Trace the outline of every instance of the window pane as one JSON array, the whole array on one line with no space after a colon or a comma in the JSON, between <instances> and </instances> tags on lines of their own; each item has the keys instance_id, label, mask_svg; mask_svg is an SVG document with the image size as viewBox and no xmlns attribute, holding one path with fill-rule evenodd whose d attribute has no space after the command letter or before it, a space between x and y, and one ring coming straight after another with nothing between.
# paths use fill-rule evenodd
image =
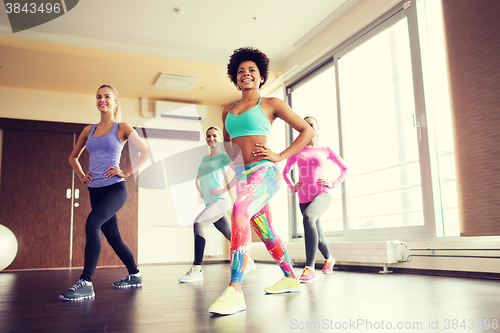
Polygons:
<instances>
[{"instance_id":1,"label":"window pane","mask_svg":"<svg viewBox=\"0 0 500 333\"><path fill-rule=\"evenodd\" d=\"M417 131L413 124L414 105L410 50L407 21L406 17L397 23L364 43L340 58L338 62L339 73L341 110L344 125L345 157L349 164L351 172L348 182L349 229L359 229L424 225Z\"/></svg>"},{"instance_id":2,"label":"window pane","mask_svg":"<svg viewBox=\"0 0 500 333\"><path fill-rule=\"evenodd\" d=\"M430 154L432 166L431 170L432 174L434 195L436 230L438 236L459 236L458 200L457 195L455 161L450 100L446 59L441 5L441 1L430 1L418 0L417 5L417 10L419 21L419 34L422 57L423 80L425 95L426 110L428 122Z\"/></svg>"},{"instance_id":3,"label":"window pane","mask_svg":"<svg viewBox=\"0 0 500 333\"><path fill-rule=\"evenodd\" d=\"M331 147L334 151L339 152L338 119L335 80L335 68L332 66L320 74L314 77L299 87L293 90L291 99L293 110L303 118L307 116L315 117L318 121L319 128L318 135L320 145ZM323 232L343 230L343 222L342 199L341 186L332 191L334 198L332 204L326 212L321 217ZM334 180L340 175L340 170L337 165L333 163L328 163L328 168L325 174L329 179ZM298 204L296 208L298 218L297 229L297 234L303 234L302 216ZM299 134L295 131L294 138ZM299 181L296 177L295 182Z\"/></svg>"}]
</instances>

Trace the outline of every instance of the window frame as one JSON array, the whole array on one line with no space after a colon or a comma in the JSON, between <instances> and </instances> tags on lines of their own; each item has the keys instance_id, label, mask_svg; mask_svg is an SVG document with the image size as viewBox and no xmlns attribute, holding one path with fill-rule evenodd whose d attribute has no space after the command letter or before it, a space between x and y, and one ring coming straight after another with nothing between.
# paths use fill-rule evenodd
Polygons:
<instances>
[{"instance_id":1,"label":"window frame","mask_svg":"<svg viewBox=\"0 0 500 333\"><path fill-rule=\"evenodd\" d=\"M291 80L285 83L286 89L286 100L293 109L293 90L306 83L324 70L333 66L335 70L335 85L336 89L339 142L339 153L348 162L348 156L343 156L346 150L343 129L339 74L338 62L340 58L357 47L406 17L408 26L414 97L415 117L418 123L419 139L418 145L424 224L418 226L396 227L367 229L349 230L348 189L349 178L342 186L343 216L343 231L333 232L325 232L325 236L347 240L385 240L389 237L393 238L398 237L409 239L431 238L436 237L434 197L432 182L430 150L427 125L422 66L417 18L417 5L415 0L402 1L380 17L306 68ZM297 224L301 220L294 208L298 203L297 197L289 196L289 215L291 219L291 238L298 238L303 237L302 233L297 233ZM293 140L293 132L288 125L286 141L289 146Z\"/></svg>"}]
</instances>

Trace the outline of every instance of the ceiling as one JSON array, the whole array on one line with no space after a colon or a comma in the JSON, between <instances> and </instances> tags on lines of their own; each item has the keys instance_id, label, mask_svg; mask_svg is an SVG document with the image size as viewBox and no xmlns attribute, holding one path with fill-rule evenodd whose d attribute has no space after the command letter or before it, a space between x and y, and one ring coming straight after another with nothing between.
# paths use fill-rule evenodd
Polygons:
<instances>
[{"instance_id":1,"label":"ceiling","mask_svg":"<svg viewBox=\"0 0 500 333\"><path fill-rule=\"evenodd\" d=\"M256 46L270 56L272 73L270 81L280 75L280 63L303 43L358 0L258 0L247 1L239 0L86 0L80 2L67 13L49 22L21 32L13 33L5 10L0 11L0 86L88 94L94 94L97 87L104 83L115 85L123 97L137 98L144 97L183 102L222 105L238 98L239 94L226 75L226 63L233 50L242 46ZM167 90L152 87L159 72L199 76L201 80L189 91Z\"/></svg>"}]
</instances>

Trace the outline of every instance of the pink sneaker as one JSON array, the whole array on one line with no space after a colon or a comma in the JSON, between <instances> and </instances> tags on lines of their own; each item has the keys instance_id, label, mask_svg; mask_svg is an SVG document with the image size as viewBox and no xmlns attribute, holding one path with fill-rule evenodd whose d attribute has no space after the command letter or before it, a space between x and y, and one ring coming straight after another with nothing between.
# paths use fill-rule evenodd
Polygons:
<instances>
[{"instance_id":1,"label":"pink sneaker","mask_svg":"<svg viewBox=\"0 0 500 333\"><path fill-rule=\"evenodd\" d=\"M325 260L323 269L322 270L323 273L326 274L332 273L334 264L335 264L335 259L331 258L333 259L328 260L330 261Z\"/></svg>"},{"instance_id":2,"label":"pink sneaker","mask_svg":"<svg viewBox=\"0 0 500 333\"><path fill-rule=\"evenodd\" d=\"M313 281L315 279L315 275L313 271L306 267L306 269L305 267L302 274L299 278L299 281L305 283Z\"/></svg>"}]
</instances>

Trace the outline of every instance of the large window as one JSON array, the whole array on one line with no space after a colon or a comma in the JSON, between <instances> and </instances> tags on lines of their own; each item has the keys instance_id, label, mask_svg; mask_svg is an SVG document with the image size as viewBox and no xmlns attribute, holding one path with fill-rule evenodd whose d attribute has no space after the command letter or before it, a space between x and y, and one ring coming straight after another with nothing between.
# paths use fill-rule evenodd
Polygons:
<instances>
[{"instance_id":1,"label":"large window","mask_svg":"<svg viewBox=\"0 0 500 333\"><path fill-rule=\"evenodd\" d=\"M340 101L343 119L345 156L352 171L349 180L348 203L349 229L363 229L424 225L417 129L414 125L415 113L413 81L407 18L403 17L394 24L363 43L340 55L338 61Z\"/></svg>"},{"instance_id":2,"label":"large window","mask_svg":"<svg viewBox=\"0 0 500 333\"><path fill-rule=\"evenodd\" d=\"M320 142L339 151L349 167L350 175L342 190L338 190L331 208L323 219L323 227L330 235L357 236L421 234L430 236L447 234L443 230L448 230L450 235L456 223L456 192L449 112L441 108L450 99L442 84L446 79L446 71L432 71L430 63L431 58L444 59L442 41L434 37L442 34L442 30L429 32L424 37L417 29L417 2L402 3L377 21L320 60L313 68L288 86L288 97L293 109L302 116L311 115L317 117L320 122ZM439 12L439 7L434 6L423 8L425 2L440 2L433 0L419 0L419 5L427 16L421 15L419 24L426 24L427 29L433 29L439 14L430 15L428 11ZM296 216L294 235L300 236L303 232L300 211ZM440 107L439 114L429 112L426 105L432 102ZM421 39L428 43L421 50ZM436 136L436 129L439 125L440 135ZM445 98L437 99L440 94L444 94Z\"/></svg>"}]
</instances>

